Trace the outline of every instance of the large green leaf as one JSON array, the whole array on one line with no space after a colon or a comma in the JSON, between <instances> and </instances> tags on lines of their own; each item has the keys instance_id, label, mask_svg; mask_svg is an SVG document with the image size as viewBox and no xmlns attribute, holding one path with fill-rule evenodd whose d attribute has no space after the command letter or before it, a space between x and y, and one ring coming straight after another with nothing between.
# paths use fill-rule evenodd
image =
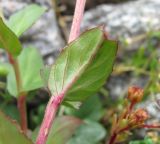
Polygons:
<instances>
[{"instance_id":1,"label":"large green leaf","mask_svg":"<svg viewBox=\"0 0 160 144\"><path fill-rule=\"evenodd\" d=\"M0 144L33 144L31 140L30 140L25 136L23 134L20 130L19 126L16 124L17 123L12 121L1 112L0 113Z\"/></svg>"},{"instance_id":2,"label":"large green leaf","mask_svg":"<svg viewBox=\"0 0 160 144\"><path fill-rule=\"evenodd\" d=\"M14 56L18 56L20 53L22 49L21 43L20 42L15 34L6 26L1 17L0 18L0 48L2 48L6 50L6 51L10 53Z\"/></svg>"},{"instance_id":3,"label":"large green leaf","mask_svg":"<svg viewBox=\"0 0 160 144\"><path fill-rule=\"evenodd\" d=\"M32 4L21 10L11 16L8 22L8 25L13 32L19 37L22 34L29 28L32 26L34 22L38 20L40 16L44 13L45 10L46 9L35 4Z\"/></svg>"},{"instance_id":4,"label":"large green leaf","mask_svg":"<svg viewBox=\"0 0 160 144\"><path fill-rule=\"evenodd\" d=\"M66 144L66 143L72 136L75 132L78 127L83 123L83 121L77 118L69 116L61 116L56 118L54 123L52 127L47 140L47 144ZM35 141L37 136L37 134L39 130L39 128L37 129L33 132L32 137L33 141Z\"/></svg>"},{"instance_id":5,"label":"large green leaf","mask_svg":"<svg viewBox=\"0 0 160 144\"><path fill-rule=\"evenodd\" d=\"M114 41L105 40L103 32L100 28L95 28L88 31L83 34L76 40L69 44L63 51L58 58L53 66L52 65L51 71L49 77L48 85L49 89L50 90L52 95L55 96L61 93L65 93L67 95L66 99L68 100L77 101L83 100L87 97L95 93L104 84L106 79L109 75L111 73L117 49L117 43Z\"/></svg>"},{"instance_id":6,"label":"large green leaf","mask_svg":"<svg viewBox=\"0 0 160 144\"><path fill-rule=\"evenodd\" d=\"M29 48L24 48L21 54L19 55L18 60L20 72L20 74L22 81L22 87L21 92L25 92L33 90L39 88L43 86L43 83L40 76L40 70L43 66L43 62L42 58L40 54L37 50L36 48L28 47ZM16 84L15 76L13 68L11 68L7 78L7 88L11 95L18 97L16 96L18 96Z\"/></svg>"},{"instance_id":7,"label":"large green leaf","mask_svg":"<svg viewBox=\"0 0 160 144\"><path fill-rule=\"evenodd\" d=\"M105 129L98 123L89 121L79 127L76 131L74 135L67 143L68 144L97 144L99 142L105 137L106 133Z\"/></svg>"},{"instance_id":8,"label":"large green leaf","mask_svg":"<svg viewBox=\"0 0 160 144\"><path fill-rule=\"evenodd\" d=\"M62 117L57 118L54 124L53 125L47 141L47 144L66 144L66 143L71 137L74 133L77 127L79 127L82 122L80 119L74 117L64 116Z\"/></svg>"}]
</instances>

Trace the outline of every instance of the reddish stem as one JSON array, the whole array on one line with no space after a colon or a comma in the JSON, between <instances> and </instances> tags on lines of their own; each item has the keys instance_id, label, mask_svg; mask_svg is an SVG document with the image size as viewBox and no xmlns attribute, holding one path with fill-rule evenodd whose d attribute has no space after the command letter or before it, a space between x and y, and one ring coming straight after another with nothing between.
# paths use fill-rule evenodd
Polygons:
<instances>
[{"instance_id":1,"label":"reddish stem","mask_svg":"<svg viewBox=\"0 0 160 144\"><path fill-rule=\"evenodd\" d=\"M109 144L114 144L117 137L117 134L115 132L111 137L108 143Z\"/></svg>"},{"instance_id":2,"label":"reddish stem","mask_svg":"<svg viewBox=\"0 0 160 144\"><path fill-rule=\"evenodd\" d=\"M147 128L160 128L160 125L149 125L145 124L140 127Z\"/></svg>"},{"instance_id":3,"label":"reddish stem","mask_svg":"<svg viewBox=\"0 0 160 144\"><path fill-rule=\"evenodd\" d=\"M46 109L43 121L37 138L36 143L37 144L45 144L47 140L48 135L52 125L54 118L55 120L56 113L64 97L64 93L63 93L56 96L52 96L50 99ZM84 7L85 7L86 0L77 0L76 2L76 6L74 14L74 16L73 20L70 34L68 43L72 41L78 37L80 32L80 23L81 23L84 11Z\"/></svg>"},{"instance_id":4,"label":"reddish stem","mask_svg":"<svg viewBox=\"0 0 160 144\"><path fill-rule=\"evenodd\" d=\"M22 82L20 73L19 66L17 59L15 59L12 55L8 53L8 57L10 64L12 64L15 74L17 87L18 96L18 100L17 103L20 116L21 129L22 129L24 133L27 133L27 128L28 130L27 124L27 120L26 105L26 94L24 91L23 93L21 92L22 86Z\"/></svg>"},{"instance_id":5,"label":"reddish stem","mask_svg":"<svg viewBox=\"0 0 160 144\"><path fill-rule=\"evenodd\" d=\"M18 108L20 115L20 119L21 127L25 134L26 132L27 134L27 127L28 129L27 123L27 119L26 104L26 94L24 93L25 94L21 94L18 98Z\"/></svg>"},{"instance_id":6,"label":"reddish stem","mask_svg":"<svg viewBox=\"0 0 160 144\"><path fill-rule=\"evenodd\" d=\"M72 24L71 29L70 35L69 37L69 41L68 41L69 43L74 40L79 36L80 32L80 26L83 16L85 6L86 0L77 0L76 3L76 5L74 15Z\"/></svg>"},{"instance_id":7,"label":"reddish stem","mask_svg":"<svg viewBox=\"0 0 160 144\"><path fill-rule=\"evenodd\" d=\"M8 58L10 63L13 67L15 74L17 86L17 90L19 94L20 92L20 90L22 86L22 83L20 75L19 65L17 59L13 58L11 54L8 53Z\"/></svg>"},{"instance_id":8,"label":"reddish stem","mask_svg":"<svg viewBox=\"0 0 160 144\"><path fill-rule=\"evenodd\" d=\"M55 117L57 110L59 107L63 99L64 95L65 94L60 94L62 95L53 96L51 97L47 106L46 109L43 121L36 141L36 144L45 144L50 130L54 119L55 119Z\"/></svg>"},{"instance_id":9,"label":"reddish stem","mask_svg":"<svg viewBox=\"0 0 160 144\"><path fill-rule=\"evenodd\" d=\"M121 133L122 133L129 130L131 128L128 126L125 127L117 131L112 134L108 144L114 144L117 136Z\"/></svg>"},{"instance_id":10,"label":"reddish stem","mask_svg":"<svg viewBox=\"0 0 160 144\"><path fill-rule=\"evenodd\" d=\"M133 108L136 103L133 101L132 101L129 108L129 114L131 112Z\"/></svg>"}]
</instances>

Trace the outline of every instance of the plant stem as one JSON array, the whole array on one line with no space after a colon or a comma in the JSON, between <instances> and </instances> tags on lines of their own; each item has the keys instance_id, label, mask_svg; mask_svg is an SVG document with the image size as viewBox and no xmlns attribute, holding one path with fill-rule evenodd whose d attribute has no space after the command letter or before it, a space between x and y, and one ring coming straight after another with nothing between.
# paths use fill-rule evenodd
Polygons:
<instances>
[{"instance_id":1,"label":"plant stem","mask_svg":"<svg viewBox=\"0 0 160 144\"><path fill-rule=\"evenodd\" d=\"M8 56L10 64L12 64L15 74L17 86L18 98L17 103L20 116L20 120L21 128L25 134L26 133L27 133L28 126L27 125L27 120L26 105L26 94L25 92L21 92L22 86L22 82L20 73L19 66L17 59L13 58L11 54L8 53Z\"/></svg>"},{"instance_id":2,"label":"plant stem","mask_svg":"<svg viewBox=\"0 0 160 144\"><path fill-rule=\"evenodd\" d=\"M69 38L69 43L78 37L80 33L80 26L83 16L85 6L86 0L77 0L76 2L76 6L73 19L71 30Z\"/></svg>"},{"instance_id":3,"label":"plant stem","mask_svg":"<svg viewBox=\"0 0 160 144\"><path fill-rule=\"evenodd\" d=\"M140 127L147 128L153 129L151 128L156 129L160 129L160 125L151 125L150 125L145 124Z\"/></svg>"},{"instance_id":4,"label":"plant stem","mask_svg":"<svg viewBox=\"0 0 160 144\"><path fill-rule=\"evenodd\" d=\"M56 96L52 96L49 101L47 106L46 109L43 121L36 141L36 144L45 144L47 140L48 135L52 125L53 121L55 118L56 113L64 97L64 94L63 94Z\"/></svg>"},{"instance_id":5,"label":"plant stem","mask_svg":"<svg viewBox=\"0 0 160 144\"><path fill-rule=\"evenodd\" d=\"M19 94L22 86L22 83L20 75L19 65L17 59L13 58L11 54L8 53L8 56L10 64L12 65L14 70L16 79L17 87L18 94Z\"/></svg>"},{"instance_id":6,"label":"plant stem","mask_svg":"<svg viewBox=\"0 0 160 144\"><path fill-rule=\"evenodd\" d=\"M58 109L63 99L64 99L65 93L62 93L56 96L51 96L51 97L47 105L45 113L42 124L41 125L39 133L37 137L36 144L46 144L47 138L50 131L51 127L56 115ZM84 7L85 7L86 0L77 0L76 2L76 6L74 14L74 16L73 20L70 34L68 43L74 40L79 36L80 32L80 26L84 11Z\"/></svg>"},{"instance_id":7,"label":"plant stem","mask_svg":"<svg viewBox=\"0 0 160 144\"><path fill-rule=\"evenodd\" d=\"M26 95L27 94L23 93L18 97L18 108L20 116L20 121L21 119L20 124L21 122L21 128L26 135L28 127L27 124L27 119L26 104Z\"/></svg>"},{"instance_id":8,"label":"plant stem","mask_svg":"<svg viewBox=\"0 0 160 144\"><path fill-rule=\"evenodd\" d=\"M117 134L115 132L111 137L108 143L109 144L114 144L117 137Z\"/></svg>"}]
</instances>

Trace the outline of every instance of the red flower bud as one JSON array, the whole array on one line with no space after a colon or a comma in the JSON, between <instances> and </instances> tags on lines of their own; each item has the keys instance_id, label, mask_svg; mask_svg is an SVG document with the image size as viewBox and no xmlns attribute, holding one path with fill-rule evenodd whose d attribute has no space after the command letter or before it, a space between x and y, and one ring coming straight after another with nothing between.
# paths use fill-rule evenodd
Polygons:
<instances>
[{"instance_id":1,"label":"red flower bud","mask_svg":"<svg viewBox=\"0 0 160 144\"><path fill-rule=\"evenodd\" d=\"M133 124L136 125L144 123L149 117L149 116L148 112L144 109L140 108L141 109L138 109L131 114L129 118L129 120L132 124L133 126Z\"/></svg>"},{"instance_id":2,"label":"red flower bud","mask_svg":"<svg viewBox=\"0 0 160 144\"><path fill-rule=\"evenodd\" d=\"M143 89L139 87L133 86L134 87L130 87L128 90L128 97L127 98L132 102L136 103L141 101L143 97L144 93Z\"/></svg>"}]
</instances>

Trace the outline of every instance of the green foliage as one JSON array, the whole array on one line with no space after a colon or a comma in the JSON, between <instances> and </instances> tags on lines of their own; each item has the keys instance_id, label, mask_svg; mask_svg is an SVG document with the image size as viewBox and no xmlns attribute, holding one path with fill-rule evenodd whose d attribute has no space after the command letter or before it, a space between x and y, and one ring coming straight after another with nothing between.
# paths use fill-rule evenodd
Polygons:
<instances>
[{"instance_id":1,"label":"green foliage","mask_svg":"<svg viewBox=\"0 0 160 144\"><path fill-rule=\"evenodd\" d=\"M48 83L49 91L50 89L52 95L55 96L61 93L66 93L66 99L72 101L81 101L85 99L87 97L95 93L104 83L106 79L109 75L111 73L117 49L117 43L113 41L105 40L103 35L103 31L99 28L95 28L93 29L88 31L83 34L76 40L71 43L66 47L65 48L52 67L51 70L49 77Z\"/></svg>"},{"instance_id":2,"label":"green foliage","mask_svg":"<svg viewBox=\"0 0 160 144\"><path fill-rule=\"evenodd\" d=\"M150 138L146 138L143 140L139 140L130 142L129 144L154 144L152 140Z\"/></svg>"},{"instance_id":3,"label":"green foliage","mask_svg":"<svg viewBox=\"0 0 160 144\"><path fill-rule=\"evenodd\" d=\"M47 141L47 144L54 144L52 143L59 144L66 144L66 143L72 136L75 132L75 131L83 122L83 121L77 118L69 116L61 116L56 118L54 123L51 129L51 133L50 131ZM36 139L39 128L38 128L33 132L32 137L33 141L37 140Z\"/></svg>"},{"instance_id":4,"label":"green foliage","mask_svg":"<svg viewBox=\"0 0 160 144\"><path fill-rule=\"evenodd\" d=\"M47 144L54 144L52 143L59 144L66 144L66 143L71 137L74 133L77 127L79 127L82 122L80 119L73 117L65 116L61 116L63 117L58 117L53 125L47 141Z\"/></svg>"},{"instance_id":5,"label":"green foliage","mask_svg":"<svg viewBox=\"0 0 160 144\"><path fill-rule=\"evenodd\" d=\"M20 53L22 49L21 43L20 42L17 37L5 24L2 19L1 17L0 20L0 48L2 48L6 50L8 52L14 56L18 56Z\"/></svg>"},{"instance_id":6,"label":"green foliage","mask_svg":"<svg viewBox=\"0 0 160 144\"><path fill-rule=\"evenodd\" d=\"M33 25L35 21L37 21L40 17L45 11L45 8L42 7L35 4L31 4L33 5L30 5L21 10L14 14L10 17L8 22L7 23L9 27L18 37L20 36L28 29Z\"/></svg>"},{"instance_id":7,"label":"green foliage","mask_svg":"<svg viewBox=\"0 0 160 144\"><path fill-rule=\"evenodd\" d=\"M69 142L66 143L68 144L96 144L105 137L106 133L105 129L98 123L90 121L87 121L87 122L80 126L76 131L74 135L69 141Z\"/></svg>"},{"instance_id":8,"label":"green foliage","mask_svg":"<svg viewBox=\"0 0 160 144\"><path fill-rule=\"evenodd\" d=\"M1 63L0 61L0 76L6 76L8 73L10 68L10 64L8 63Z\"/></svg>"},{"instance_id":9,"label":"green foliage","mask_svg":"<svg viewBox=\"0 0 160 144\"><path fill-rule=\"evenodd\" d=\"M18 110L16 106L11 104L12 103L1 103L0 106L1 111L11 118L15 120L19 121L19 117Z\"/></svg>"},{"instance_id":10,"label":"green foliage","mask_svg":"<svg viewBox=\"0 0 160 144\"><path fill-rule=\"evenodd\" d=\"M27 92L32 90L37 89L43 86L43 83L40 76L40 70L43 66L43 62L42 58L40 54L37 50L38 49L31 47L27 47L29 48L24 48L21 54L19 55L18 60L19 67L22 83L22 89L19 91L23 92ZM15 96L16 97L18 96L16 82L15 76L13 68L11 68L9 73L7 77L7 88L11 95Z\"/></svg>"},{"instance_id":11,"label":"green foliage","mask_svg":"<svg viewBox=\"0 0 160 144\"><path fill-rule=\"evenodd\" d=\"M67 114L71 115L75 115L73 116L78 117L82 119L87 119L91 120L96 121L100 120L101 116L102 118L103 112L102 104L98 95L94 95L96 96L92 96L86 99L83 103L79 110L75 109L68 108L68 110L66 110Z\"/></svg>"},{"instance_id":12,"label":"green foliage","mask_svg":"<svg viewBox=\"0 0 160 144\"><path fill-rule=\"evenodd\" d=\"M22 132L21 133L19 127L16 123L16 122L11 121L10 119L5 116L1 111L0 114L0 144L14 144L12 143L17 144L34 144L25 136L24 136Z\"/></svg>"}]
</instances>

